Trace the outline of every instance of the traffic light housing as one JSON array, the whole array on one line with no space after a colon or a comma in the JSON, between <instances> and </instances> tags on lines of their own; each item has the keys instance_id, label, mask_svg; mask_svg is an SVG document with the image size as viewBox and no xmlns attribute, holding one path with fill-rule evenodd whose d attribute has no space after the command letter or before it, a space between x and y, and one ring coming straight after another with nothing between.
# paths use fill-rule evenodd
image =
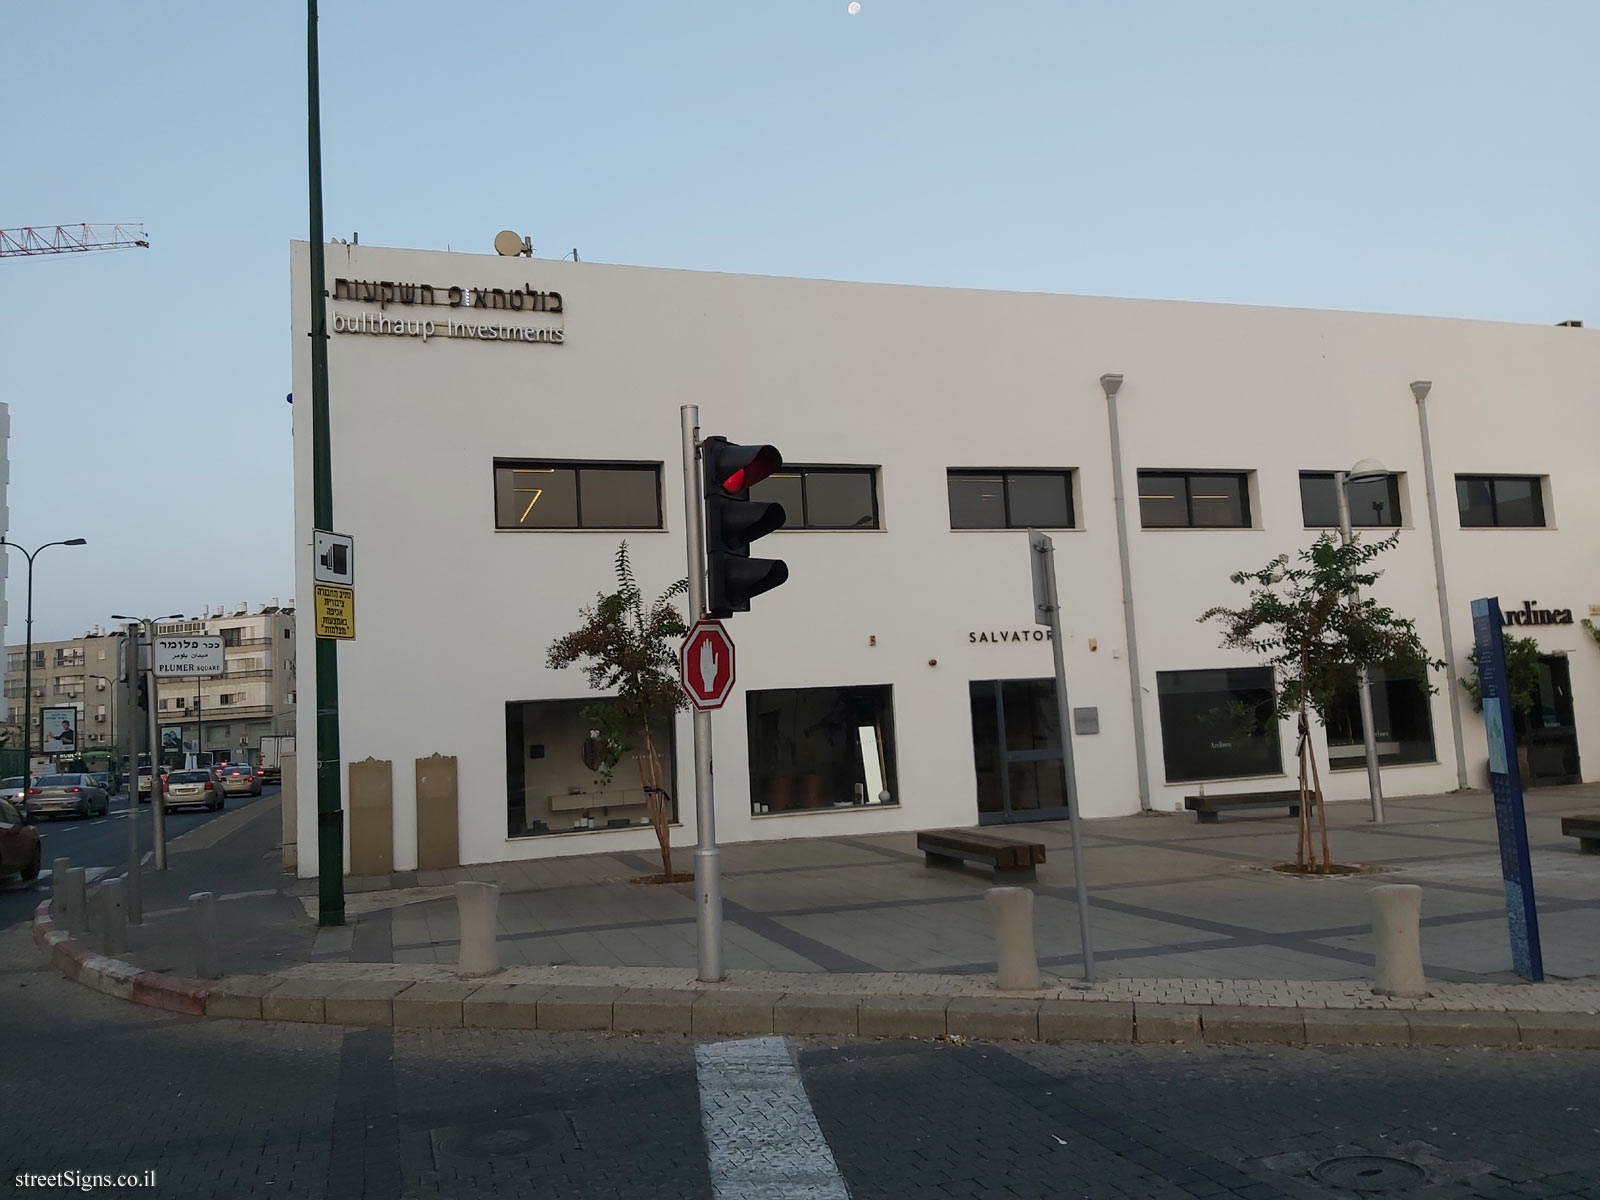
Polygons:
<instances>
[{"instance_id":1,"label":"traffic light housing","mask_svg":"<svg viewBox=\"0 0 1600 1200\"><path fill-rule=\"evenodd\" d=\"M141 710L148 710L149 706L148 695L148 676L142 672L137 678L137 707Z\"/></svg>"},{"instance_id":2,"label":"traffic light housing","mask_svg":"<svg viewBox=\"0 0 1600 1200\"><path fill-rule=\"evenodd\" d=\"M778 587L788 579L788 568L782 560L751 558L750 543L783 526L787 517L781 503L750 501L749 488L767 478L782 465L782 455L771 445L737 445L717 436L705 438L702 445L706 508L707 612L718 619L749 611L751 598Z\"/></svg>"}]
</instances>

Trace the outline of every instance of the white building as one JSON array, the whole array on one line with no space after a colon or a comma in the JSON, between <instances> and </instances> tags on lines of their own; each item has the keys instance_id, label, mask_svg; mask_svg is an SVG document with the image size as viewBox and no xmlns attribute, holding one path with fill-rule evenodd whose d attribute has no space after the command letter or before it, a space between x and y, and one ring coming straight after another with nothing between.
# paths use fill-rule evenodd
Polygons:
<instances>
[{"instance_id":1,"label":"white building","mask_svg":"<svg viewBox=\"0 0 1600 1200\"><path fill-rule=\"evenodd\" d=\"M1245 598L1227 576L1306 546L1334 519L1332 473L1371 456L1395 475L1352 492L1357 522L1399 525L1376 595L1412 619L1436 656L1443 645L1414 381L1424 380L1456 664L1472 649L1470 602L1481 595L1558 616L1525 629L1546 656L1532 767L1540 782L1600 778L1600 650L1580 623L1600 605L1599 340L1588 330L1410 317L780 279L329 244L334 527L356 539L356 640L339 646L342 759L394 761L394 867L416 864L412 760L437 752L458 756L463 863L653 847L630 762L606 785L585 764L589 692L579 672L546 669L546 649L612 581L612 556L625 537L644 588L654 595L686 570L678 406L698 403L703 434L779 446L788 477L767 486L790 507L790 526L758 544L789 564L791 580L728 623L738 647L738 687L713 722L718 837L730 841L939 827L1062 812L1049 648L1034 627L1024 525L1054 531L1071 702L1098 725L1073 739L1083 812L1090 817L1179 808L1186 793L1293 787L1293 729L1229 724L1267 698L1271 673L1219 646L1201 611ZM1452 711L1459 712L1468 782L1487 782L1482 720L1439 676L1435 695L1379 680L1375 721L1388 794L1446 792L1459 785ZM292 254L298 595L312 595L312 454L306 246ZM1103 375L1124 377L1117 401L1148 786L1142 799ZM1335 732L1314 734L1334 799L1367 794L1354 692ZM315 828L314 702L300 705L299 824ZM680 715L673 738L682 843L694 839L689 717ZM300 870L315 874L314 838L305 837Z\"/></svg>"}]
</instances>

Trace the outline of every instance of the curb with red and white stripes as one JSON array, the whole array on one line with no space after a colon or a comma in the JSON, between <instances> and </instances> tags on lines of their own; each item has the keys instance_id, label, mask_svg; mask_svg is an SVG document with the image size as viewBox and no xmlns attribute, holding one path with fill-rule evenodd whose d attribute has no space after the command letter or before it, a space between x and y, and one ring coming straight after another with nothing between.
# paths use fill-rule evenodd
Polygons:
<instances>
[{"instance_id":1,"label":"curb with red and white stripes","mask_svg":"<svg viewBox=\"0 0 1600 1200\"><path fill-rule=\"evenodd\" d=\"M157 1009L199 1016L205 1015L209 985L203 981L150 971L117 959L95 953L81 945L66 931L57 929L50 911L51 901L46 899L36 907L33 923L33 938L53 965L67 978L108 995Z\"/></svg>"}]
</instances>

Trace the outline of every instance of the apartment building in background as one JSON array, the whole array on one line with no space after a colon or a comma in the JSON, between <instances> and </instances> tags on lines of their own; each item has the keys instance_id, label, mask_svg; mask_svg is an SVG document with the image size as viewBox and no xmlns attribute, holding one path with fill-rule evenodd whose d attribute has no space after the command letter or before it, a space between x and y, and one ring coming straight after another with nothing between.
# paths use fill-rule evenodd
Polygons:
<instances>
[{"instance_id":1,"label":"apartment building in background","mask_svg":"<svg viewBox=\"0 0 1600 1200\"><path fill-rule=\"evenodd\" d=\"M81 637L63 641L37 642L33 644L31 750L39 753L41 717L45 709L72 708L77 712L76 726L80 755L109 750L125 736L127 713L123 690L116 686L122 632L101 630L98 626ZM8 646L4 682L4 704L7 724L20 731L24 717L27 675L25 645Z\"/></svg>"},{"instance_id":2,"label":"apartment building in background","mask_svg":"<svg viewBox=\"0 0 1600 1200\"><path fill-rule=\"evenodd\" d=\"M224 674L218 677L197 680L159 679L155 701L164 754L204 752L258 761L262 736L295 732L296 643L293 605L281 605L275 600L252 611L249 605L207 607L199 617L157 624L157 636L220 635L224 644Z\"/></svg>"},{"instance_id":3,"label":"apartment building in background","mask_svg":"<svg viewBox=\"0 0 1600 1200\"><path fill-rule=\"evenodd\" d=\"M219 757L258 759L262 735L294 732L295 666L294 606L274 602L253 610L243 603L231 610L205 608L200 616L157 624L157 636L215 635L224 639L224 674L201 680L157 679L154 703L163 749L168 755L209 752ZM31 748L38 754L43 710L67 706L76 709L80 755L91 756L126 743L131 713L146 714L127 705L124 691L116 686L123 630L94 628L81 637L64 641L36 642L33 647ZM24 713L26 649L18 645L8 647L4 683L5 718L20 731Z\"/></svg>"}]
</instances>

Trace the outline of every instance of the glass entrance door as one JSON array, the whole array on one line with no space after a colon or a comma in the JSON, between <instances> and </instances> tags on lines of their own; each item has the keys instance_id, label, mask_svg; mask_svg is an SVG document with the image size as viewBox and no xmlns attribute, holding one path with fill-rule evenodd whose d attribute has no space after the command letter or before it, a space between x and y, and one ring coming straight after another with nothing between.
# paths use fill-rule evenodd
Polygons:
<instances>
[{"instance_id":1,"label":"glass entrance door","mask_svg":"<svg viewBox=\"0 0 1600 1200\"><path fill-rule=\"evenodd\" d=\"M969 686L973 728L979 824L989 824L1013 821L1064 819L1068 816L1065 775L1053 679L972 681Z\"/></svg>"},{"instance_id":2,"label":"glass entrance door","mask_svg":"<svg viewBox=\"0 0 1600 1200\"><path fill-rule=\"evenodd\" d=\"M1527 751L1529 780L1531 787L1581 783L1574 707L1568 662L1565 656L1541 656L1538 661L1538 685L1530 711L1518 718L1519 731Z\"/></svg>"}]
</instances>

